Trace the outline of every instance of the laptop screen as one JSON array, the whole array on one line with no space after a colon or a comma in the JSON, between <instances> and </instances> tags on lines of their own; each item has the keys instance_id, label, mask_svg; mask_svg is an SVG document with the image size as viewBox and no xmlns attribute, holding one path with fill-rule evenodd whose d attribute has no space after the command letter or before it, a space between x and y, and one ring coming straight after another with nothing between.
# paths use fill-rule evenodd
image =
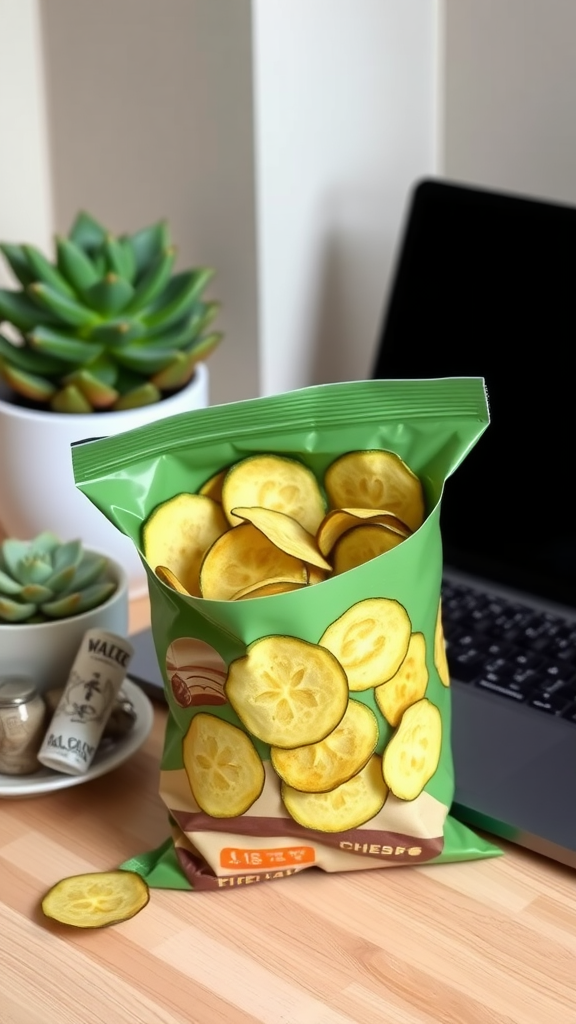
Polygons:
<instances>
[{"instance_id":1,"label":"laptop screen","mask_svg":"<svg viewBox=\"0 0 576 1024\"><path fill-rule=\"evenodd\" d=\"M428 180L414 188L383 325L374 373L379 378L482 376L486 379L492 423L447 485L441 515L446 564L555 600L576 606L576 510L574 501L576 456L576 208Z\"/></svg>"}]
</instances>

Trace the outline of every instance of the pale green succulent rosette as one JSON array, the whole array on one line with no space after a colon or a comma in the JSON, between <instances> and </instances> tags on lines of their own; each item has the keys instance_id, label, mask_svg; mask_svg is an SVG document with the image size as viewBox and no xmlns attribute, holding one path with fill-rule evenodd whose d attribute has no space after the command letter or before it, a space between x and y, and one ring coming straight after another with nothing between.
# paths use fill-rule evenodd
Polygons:
<instances>
[{"instance_id":1,"label":"pale green succulent rosette","mask_svg":"<svg viewBox=\"0 0 576 1024\"><path fill-rule=\"evenodd\" d=\"M0 546L0 623L37 623L66 618L91 610L106 601L116 589L115 583L105 579L108 563L107 557L91 552L84 552L80 541L61 543L55 535L47 531L30 541L8 538Z\"/></svg>"}]
</instances>

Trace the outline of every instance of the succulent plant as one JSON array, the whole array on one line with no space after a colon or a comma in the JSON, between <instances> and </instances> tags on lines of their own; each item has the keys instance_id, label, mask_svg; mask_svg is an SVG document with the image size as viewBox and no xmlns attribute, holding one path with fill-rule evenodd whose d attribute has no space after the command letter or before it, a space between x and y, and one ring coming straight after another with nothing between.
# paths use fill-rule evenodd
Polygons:
<instances>
[{"instance_id":1,"label":"succulent plant","mask_svg":"<svg viewBox=\"0 0 576 1024\"><path fill-rule=\"evenodd\" d=\"M0 249L21 286L20 290L0 289L0 324L7 321L18 334L12 339L0 334L0 376L24 403L58 412L75 413L125 409L155 403L168 393L180 390L193 376L196 363L207 356L221 340L221 333L204 333L218 311L218 303L201 298L213 270L201 267L173 274L175 254L166 222L160 222L131 235L113 236L87 212L79 212L67 237L57 237L54 264L33 245L1 244Z\"/></svg>"},{"instance_id":2,"label":"succulent plant","mask_svg":"<svg viewBox=\"0 0 576 1024\"><path fill-rule=\"evenodd\" d=\"M106 578L108 559L93 552L85 552L79 540L63 543L51 532L47 531L28 541L11 538L5 539L0 545L0 626L4 623L35 623L74 616L102 604L116 589L116 583Z\"/></svg>"}]
</instances>

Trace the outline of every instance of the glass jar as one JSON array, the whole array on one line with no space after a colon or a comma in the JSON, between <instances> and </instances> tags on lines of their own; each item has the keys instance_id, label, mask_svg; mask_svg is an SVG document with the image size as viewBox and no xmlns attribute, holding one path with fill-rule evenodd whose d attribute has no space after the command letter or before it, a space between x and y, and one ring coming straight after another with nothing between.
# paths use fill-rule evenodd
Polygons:
<instances>
[{"instance_id":1,"label":"glass jar","mask_svg":"<svg viewBox=\"0 0 576 1024\"><path fill-rule=\"evenodd\" d=\"M37 755L44 735L46 711L44 701L37 691L32 681L25 676L0 677L0 772L9 775L24 775L34 773L41 768Z\"/></svg>"}]
</instances>

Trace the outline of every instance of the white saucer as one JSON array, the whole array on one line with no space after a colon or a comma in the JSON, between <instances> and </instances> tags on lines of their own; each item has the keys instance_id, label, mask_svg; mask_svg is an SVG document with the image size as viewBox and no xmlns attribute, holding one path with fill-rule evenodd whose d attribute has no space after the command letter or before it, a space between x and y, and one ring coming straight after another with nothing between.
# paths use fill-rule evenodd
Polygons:
<instances>
[{"instance_id":1,"label":"white saucer","mask_svg":"<svg viewBox=\"0 0 576 1024\"><path fill-rule=\"evenodd\" d=\"M128 678L122 683L122 691L132 703L136 714L136 719L132 728L126 737L113 744L104 746L96 755L89 769L81 776L66 775L47 768L42 768L34 774L22 776L13 776L0 774L0 797L9 798L18 798L43 794L81 784L109 772L127 760L143 744L151 729L153 722L153 708L149 699L136 684Z\"/></svg>"}]
</instances>

